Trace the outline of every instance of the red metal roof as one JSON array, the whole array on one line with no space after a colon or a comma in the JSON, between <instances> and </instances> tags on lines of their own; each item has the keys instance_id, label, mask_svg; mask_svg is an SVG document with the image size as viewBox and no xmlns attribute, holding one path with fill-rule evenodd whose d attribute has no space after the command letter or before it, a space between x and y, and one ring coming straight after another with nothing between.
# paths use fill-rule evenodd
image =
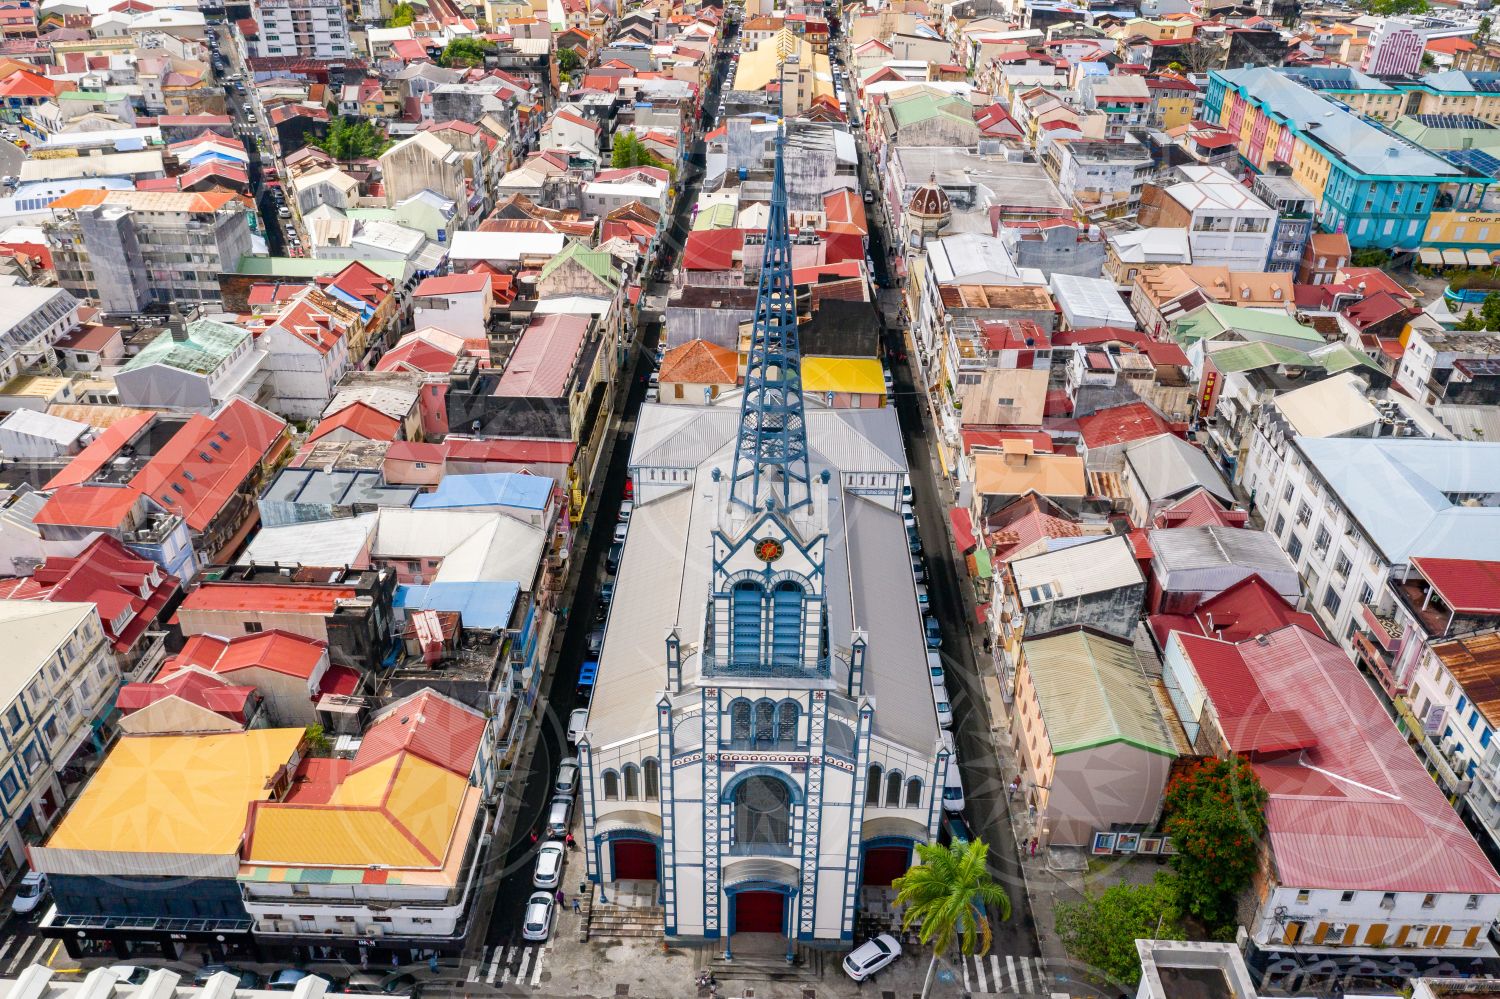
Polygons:
<instances>
[{"instance_id":1,"label":"red metal roof","mask_svg":"<svg viewBox=\"0 0 1500 999\"><path fill-rule=\"evenodd\" d=\"M63 468L49 480L43 488L49 490L85 482L117 455L122 447L155 418L154 412L140 412L120 420L109 426Z\"/></svg>"},{"instance_id":2,"label":"red metal roof","mask_svg":"<svg viewBox=\"0 0 1500 999\"><path fill-rule=\"evenodd\" d=\"M1164 418L1147 403L1140 402L1105 409L1077 419L1085 445L1090 448L1095 448L1145 439L1169 432L1169 428Z\"/></svg>"},{"instance_id":3,"label":"red metal roof","mask_svg":"<svg viewBox=\"0 0 1500 999\"><path fill-rule=\"evenodd\" d=\"M1412 557L1411 563L1433 587L1452 611L1459 614L1500 614L1500 562L1479 560L1423 557Z\"/></svg>"},{"instance_id":4,"label":"red metal roof","mask_svg":"<svg viewBox=\"0 0 1500 999\"><path fill-rule=\"evenodd\" d=\"M1316 728L1316 744L1252 764L1269 795L1265 819L1278 883L1299 888L1420 892L1489 893L1500 891L1499 877L1357 669L1339 648L1295 625L1237 645L1194 636L1180 636L1222 728L1242 742L1232 747L1266 755L1304 740Z\"/></svg>"},{"instance_id":5,"label":"red metal roof","mask_svg":"<svg viewBox=\"0 0 1500 999\"><path fill-rule=\"evenodd\" d=\"M315 441L336 430L345 429L367 440L384 441L394 440L401 427L400 421L377 410L363 402L353 402L318 423L308 438L309 442Z\"/></svg>"},{"instance_id":6,"label":"red metal roof","mask_svg":"<svg viewBox=\"0 0 1500 999\"><path fill-rule=\"evenodd\" d=\"M206 582L187 596L180 606L182 610L256 611L286 613L332 614L338 600L357 596L357 591L352 587L289 586L243 583Z\"/></svg>"},{"instance_id":7,"label":"red metal roof","mask_svg":"<svg viewBox=\"0 0 1500 999\"><path fill-rule=\"evenodd\" d=\"M1023 441L1031 443L1035 453L1049 453L1054 451L1054 444L1049 434L1043 431L1018 429L1014 430L980 430L963 428L961 432L964 453L969 453L978 448L1001 448L1006 441Z\"/></svg>"},{"instance_id":8,"label":"red metal roof","mask_svg":"<svg viewBox=\"0 0 1500 999\"><path fill-rule=\"evenodd\" d=\"M1152 615L1148 622L1159 643L1164 646L1171 632L1179 631L1194 635L1218 638L1230 642L1239 642L1295 624L1314 634L1322 634L1321 627L1312 615L1296 610L1256 574L1252 574L1200 604L1191 615L1168 614Z\"/></svg>"},{"instance_id":9,"label":"red metal roof","mask_svg":"<svg viewBox=\"0 0 1500 999\"><path fill-rule=\"evenodd\" d=\"M129 714L166 698L175 696L213 712L241 722L246 721L247 703L257 692L255 686L236 686L216 677L192 671L187 671L154 682L125 684L116 695L116 705L122 713Z\"/></svg>"},{"instance_id":10,"label":"red metal roof","mask_svg":"<svg viewBox=\"0 0 1500 999\"><path fill-rule=\"evenodd\" d=\"M33 518L36 524L116 530L121 529L128 523L131 512L140 498L139 492L128 486L86 485L68 485L57 489Z\"/></svg>"},{"instance_id":11,"label":"red metal roof","mask_svg":"<svg viewBox=\"0 0 1500 999\"><path fill-rule=\"evenodd\" d=\"M212 417L195 414L131 481L131 488L152 496L168 510L183 515L192 530L205 530L251 473L286 434L286 421L247 401L236 397Z\"/></svg>"},{"instance_id":12,"label":"red metal roof","mask_svg":"<svg viewBox=\"0 0 1500 999\"><path fill-rule=\"evenodd\" d=\"M161 675L165 676L189 666L196 666L216 673L227 674L249 668L261 668L309 681L326 654L326 643L274 629L266 632L236 636L227 640L214 635L200 634L189 637L180 652L163 665Z\"/></svg>"},{"instance_id":13,"label":"red metal roof","mask_svg":"<svg viewBox=\"0 0 1500 999\"><path fill-rule=\"evenodd\" d=\"M561 398L566 391L590 324L589 317L569 314L555 314L533 320L522 334L493 393L498 397L523 398Z\"/></svg>"},{"instance_id":14,"label":"red metal roof","mask_svg":"<svg viewBox=\"0 0 1500 999\"><path fill-rule=\"evenodd\" d=\"M467 778L472 768L485 730L485 719L475 712L430 690L424 691L391 705L387 713L366 730L350 771L357 772L401 752L411 753L435 765Z\"/></svg>"},{"instance_id":15,"label":"red metal roof","mask_svg":"<svg viewBox=\"0 0 1500 999\"><path fill-rule=\"evenodd\" d=\"M415 296L430 296L472 293L482 291L489 283L489 274L482 272L468 272L427 278L418 285L414 292Z\"/></svg>"},{"instance_id":16,"label":"red metal roof","mask_svg":"<svg viewBox=\"0 0 1500 999\"><path fill-rule=\"evenodd\" d=\"M948 512L954 532L955 540L959 553L966 553L976 547L971 515L968 509L963 507L954 507Z\"/></svg>"},{"instance_id":17,"label":"red metal roof","mask_svg":"<svg viewBox=\"0 0 1500 999\"><path fill-rule=\"evenodd\" d=\"M735 254L742 251L744 247L745 230L736 228L727 228L695 231L688 234L681 259L685 269L696 271L714 271L734 269L739 266L734 259Z\"/></svg>"},{"instance_id":18,"label":"red metal roof","mask_svg":"<svg viewBox=\"0 0 1500 999\"><path fill-rule=\"evenodd\" d=\"M156 624L162 609L178 591L180 583L177 577L165 573L154 563L129 550L113 536L101 533L76 557L50 556L26 582L25 592L11 593L11 598L39 599L70 602L92 602L98 606L102 624L118 653L130 649L146 630ZM128 608L129 617L116 632L117 621Z\"/></svg>"},{"instance_id":19,"label":"red metal roof","mask_svg":"<svg viewBox=\"0 0 1500 999\"><path fill-rule=\"evenodd\" d=\"M443 462L447 452L446 445L442 443L403 441L393 441L385 452L385 461L414 461L438 464Z\"/></svg>"},{"instance_id":20,"label":"red metal roof","mask_svg":"<svg viewBox=\"0 0 1500 999\"><path fill-rule=\"evenodd\" d=\"M1154 526L1160 528L1182 528L1206 526L1244 527L1249 515L1243 510L1228 510L1207 490L1199 487L1181 499L1157 513L1154 519Z\"/></svg>"},{"instance_id":21,"label":"red metal roof","mask_svg":"<svg viewBox=\"0 0 1500 999\"><path fill-rule=\"evenodd\" d=\"M445 439L448 461L481 462L524 464L534 463L571 464L578 446L573 441L530 438L479 439L450 436Z\"/></svg>"}]
</instances>

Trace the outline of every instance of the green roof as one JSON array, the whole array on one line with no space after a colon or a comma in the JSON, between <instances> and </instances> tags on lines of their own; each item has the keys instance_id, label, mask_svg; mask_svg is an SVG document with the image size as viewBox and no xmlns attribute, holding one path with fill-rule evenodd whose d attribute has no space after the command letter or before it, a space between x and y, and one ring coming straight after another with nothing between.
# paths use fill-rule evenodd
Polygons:
<instances>
[{"instance_id":1,"label":"green roof","mask_svg":"<svg viewBox=\"0 0 1500 999\"><path fill-rule=\"evenodd\" d=\"M312 278L337 274L353 262L361 263L372 271L397 284L405 280L409 262L402 260L327 260L311 258L274 257L251 255L244 255L240 261L235 273L243 275L294 278Z\"/></svg>"},{"instance_id":2,"label":"green roof","mask_svg":"<svg viewBox=\"0 0 1500 999\"><path fill-rule=\"evenodd\" d=\"M1207 352L1216 369L1226 374L1282 365L1324 369L1331 374L1362 366L1377 371L1381 370L1377 362L1365 353L1342 342L1320 345L1310 350L1305 351L1265 341L1247 342L1221 342L1212 345Z\"/></svg>"},{"instance_id":3,"label":"green roof","mask_svg":"<svg viewBox=\"0 0 1500 999\"><path fill-rule=\"evenodd\" d=\"M150 365L160 364L186 371L204 374L214 370L244 342L252 337L251 333L241 328L211 320L199 319L186 326L187 339L175 340L170 330L162 333L126 363L123 370L134 370Z\"/></svg>"},{"instance_id":4,"label":"green roof","mask_svg":"<svg viewBox=\"0 0 1500 999\"><path fill-rule=\"evenodd\" d=\"M905 99L893 100L888 105L893 118L899 128L943 115L973 125L973 116L968 102L949 95L940 95L929 92L921 92Z\"/></svg>"},{"instance_id":5,"label":"green roof","mask_svg":"<svg viewBox=\"0 0 1500 999\"><path fill-rule=\"evenodd\" d=\"M697 231L734 227L737 217L737 212L734 205L722 202L710 205L708 209L700 211L693 221L692 230Z\"/></svg>"},{"instance_id":6,"label":"green roof","mask_svg":"<svg viewBox=\"0 0 1500 999\"><path fill-rule=\"evenodd\" d=\"M1300 324L1294 317L1282 312L1265 311L1211 303L1194 310L1173 325L1173 334L1181 344L1188 345L1204 339L1212 339L1232 329L1244 339L1260 339L1264 337L1277 337L1321 345L1324 338L1315 330Z\"/></svg>"},{"instance_id":7,"label":"green roof","mask_svg":"<svg viewBox=\"0 0 1500 999\"><path fill-rule=\"evenodd\" d=\"M84 101L117 102L127 98L123 93L87 91L70 91L58 94L55 99L73 101Z\"/></svg>"},{"instance_id":8,"label":"green roof","mask_svg":"<svg viewBox=\"0 0 1500 999\"><path fill-rule=\"evenodd\" d=\"M1115 743L1125 743L1152 753L1174 757L1178 754L1149 682L1141 668L1132 644L1080 628L1023 642L1023 654L1054 756Z\"/></svg>"},{"instance_id":9,"label":"green roof","mask_svg":"<svg viewBox=\"0 0 1500 999\"><path fill-rule=\"evenodd\" d=\"M608 252L589 249L578 241L569 241L562 251L557 254L544 265L540 273L540 279L545 280L559 267L567 261L574 260L592 274L612 287L617 288L620 283L620 276Z\"/></svg>"}]
</instances>

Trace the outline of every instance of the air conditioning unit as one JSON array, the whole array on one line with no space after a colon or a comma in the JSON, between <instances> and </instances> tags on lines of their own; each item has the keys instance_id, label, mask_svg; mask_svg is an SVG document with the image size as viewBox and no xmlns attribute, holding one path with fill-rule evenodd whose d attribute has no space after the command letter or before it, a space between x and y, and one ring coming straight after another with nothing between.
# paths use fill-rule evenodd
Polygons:
<instances>
[{"instance_id":1,"label":"air conditioning unit","mask_svg":"<svg viewBox=\"0 0 1500 999\"><path fill-rule=\"evenodd\" d=\"M363 928L363 934L368 937L378 937L383 936L384 928L382 925L372 924Z\"/></svg>"},{"instance_id":2,"label":"air conditioning unit","mask_svg":"<svg viewBox=\"0 0 1500 999\"><path fill-rule=\"evenodd\" d=\"M1332 923L1329 928L1329 935L1332 936L1342 937L1347 930L1347 923Z\"/></svg>"}]
</instances>

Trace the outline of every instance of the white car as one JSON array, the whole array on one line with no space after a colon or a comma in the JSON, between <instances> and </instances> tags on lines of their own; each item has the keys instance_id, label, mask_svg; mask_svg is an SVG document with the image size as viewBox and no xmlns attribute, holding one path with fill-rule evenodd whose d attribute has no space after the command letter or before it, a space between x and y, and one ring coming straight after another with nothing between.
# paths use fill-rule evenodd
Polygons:
<instances>
[{"instance_id":1,"label":"white car","mask_svg":"<svg viewBox=\"0 0 1500 999\"><path fill-rule=\"evenodd\" d=\"M618 521L621 523L627 523L630 519L633 513L633 507L634 505L632 500L624 500L621 504L618 515Z\"/></svg>"},{"instance_id":2,"label":"white car","mask_svg":"<svg viewBox=\"0 0 1500 999\"><path fill-rule=\"evenodd\" d=\"M587 725L588 711L584 708L574 710L570 715L566 732L569 745L576 745L583 735Z\"/></svg>"},{"instance_id":3,"label":"white car","mask_svg":"<svg viewBox=\"0 0 1500 999\"><path fill-rule=\"evenodd\" d=\"M564 844L550 839L539 848L534 870L533 883L535 888L555 890L560 882L565 852Z\"/></svg>"},{"instance_id":4,"label":"white car","mask_svg":"<svg viewBox=\"0 0 1500 999\"><path fill-rule=\"evenodd\" d=\"M930 650L927 654L927 664L931 682L935 688L945 688L945 675L939 653Z\"/></svg>"},{"instance_id":5,"label":"white car","mask_svg":"<svg viewBox=\"0 0 1500 999\"><path fill-rule=\"evenodd\" d=\"M622 520L615 525L613 532L613 542L623 542L626 538L628 527L628 520Z\"/></svg>"},{"instance_id":6,"label":"white car","mask_svg":"<svg viewBox=\"0 0 1500 999\"><path fill-rule=\"evenodd\" d=\"M112 965L107 969L116 975L120 984L133 985L142 985L150 975L150 969L141 966L129 965Z\"/></svg>"},{"instance_id":7,"label":"white car","mask_svg":"<svg viewBox=\"0 0 1500 999\"><path fill-rule=\"evenodd\" d=\"M846 973L855 981L865 981L895 961L901 954L900 944L891 934L880 934L857 947L844 958L842 965Z\"/></svg>"},{"instance_id":8,"label":"white car","mask_svg":"<svg viewBox=\"0 0 1500 999\"><path fill-rule=\"evenodd\" d=\"M528 941L543 942L549 939L553 919L555 904L553 896L546 891L539 891L530 896L524 912L523 925L523 938Z\"/></svg>"},{"instance_id":9,"label":"white car","mask_svg":"<svg viewBox=\"0 0 1500 999\"><path fill-rule=\"evenodd\" d=\"M28 914L38 908L48 892L46 876L39 872L32 871L23 876L17 893L12 902L12 912L19 914Z\"/></svg>"},{"instance_id":10,"label":"white car","mask_svg":"<svg viewBox=\"0 0 1500 999\"><path fill-rule=\"evenodd\" d=\"M953 723L953 716L950 704L945 700L936 701L936 711L938 720L941 728L948 729L952 727Z\"/></svg>"}]
</instances>

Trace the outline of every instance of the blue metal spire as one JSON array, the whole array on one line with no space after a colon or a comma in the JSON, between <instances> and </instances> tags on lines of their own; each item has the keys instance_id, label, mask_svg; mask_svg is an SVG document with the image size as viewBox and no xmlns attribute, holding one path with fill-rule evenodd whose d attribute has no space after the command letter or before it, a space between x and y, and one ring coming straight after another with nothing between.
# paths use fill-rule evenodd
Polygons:
<instances>
[{"instance_id":1,"label":"blue metal spire","mask_svg":"<svg viewBox=\"0 0 1500 999\"><path fill-rule=\"evenodd\" d=\"M810 479L801 379L799 343L784 174L785 127L781 123L776 136L774 177L751 345L748 356L733 469L732 499L751 509L771 502L790 511L811 502Z\"/></svg>"}]
</instances>

